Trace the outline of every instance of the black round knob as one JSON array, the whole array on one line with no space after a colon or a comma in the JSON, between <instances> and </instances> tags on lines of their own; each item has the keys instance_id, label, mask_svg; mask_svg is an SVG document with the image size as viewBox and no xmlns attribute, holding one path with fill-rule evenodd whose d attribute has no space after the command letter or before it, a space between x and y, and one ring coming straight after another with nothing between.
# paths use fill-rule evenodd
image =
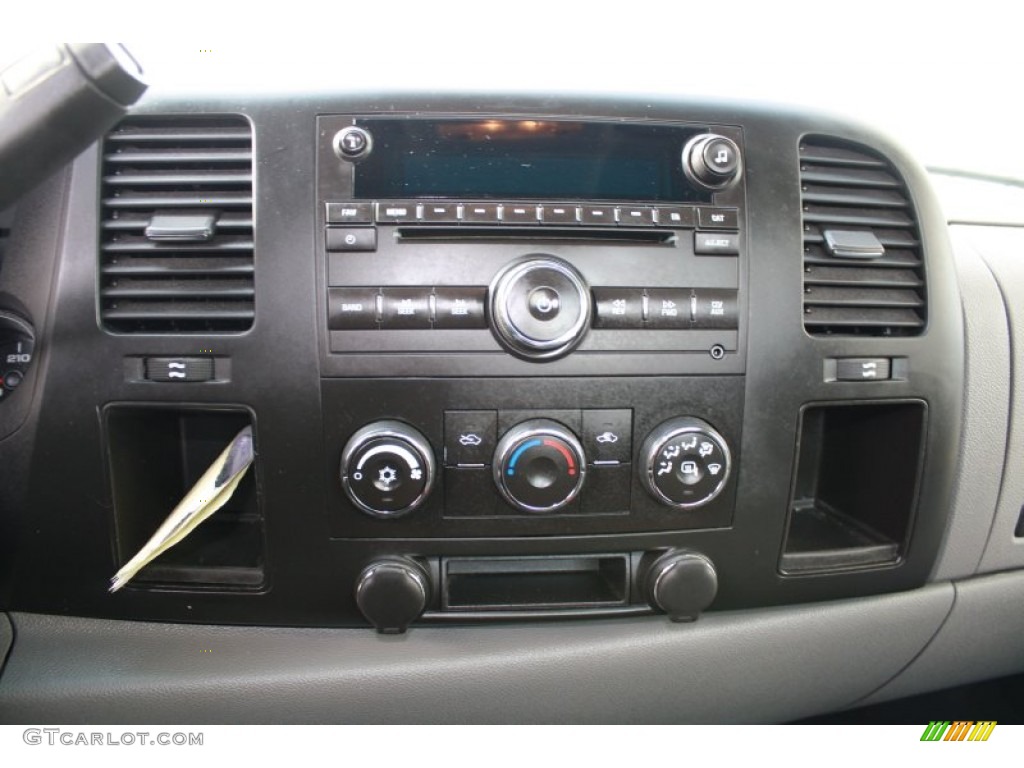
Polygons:
<instances>
[{"instance_id":1,"label":"black round knob","mask_svg":"<svg viewBox=\"0 0 1024 768\"><path fill-rule=\"evenodd\" d=\"M373 144L371 133L358 126L349 126L337 132L332 140L332 147L336 155L342 160L351 161L361 159L368 155L372 149Z\"/></svg>"},{"instance_id":2,"label":"black round knob","mask_svg":"<svg viewBox=\"0 0 1024 768\"><path fill-rule=\"evenodd\" d=\"M685 550L671 550L658 558L646 572L644 583L647 600L652 607L665 613L675 622L693 621L711 604L717 594L717 575L712 561L701 553Z\"/></svg>"},{"instance_id":3,"label":"black round knob","mask_svg":"<svg viewBox=\"0 0 1024 768\"><path fill-rule=\"evenodd\" d=\"M706 504L720 494L727 482L731 466L730 450L724 438L710 424L692 417L680 417L661 424L648 435L641 448L642 467L641 478L648 492L658 501L673 508L690 509Z\"/></svg>"},{"instance_id":4,"label":"black round knob","mask_svg":"<svg viewBox=\"0 0 1024 768\"><path fill-rule=\"evenodd\" d=\"M682 164L684 172L688 179L704 189L715 191L727 188L738 180L742 172L742 161L739 148L734 141L726 137L714 134L701 134L690 139L684 147L682 154Z\"/></svg>"},{"instance_id":5,"label":"black round knob","mask_svg":"<svg viewBox=\"0 0 1024 768\"><path fill-rule=\"evenodd\" d=\"M576 498L583 484L585 473L585 459L582 446L574 434L561 424L544 418L521 423L506 433L498 443L493 462L494 479L503 497L516 508L531 513L551 513L563 508Z\"/></svg>"},{"instance_id":6,"label":"black round knob","mask_svg":"<svg viewBox=\"0 0 1024 768\"><path fill-rule=\"evenodd\" d=\"M363 511L376 517L391 518L408 513L420 506L430 493L435 477L435 463L432 449L424 436L408 425L394 421L383 421L370 424L360 429L350 438L343 451L341 462L341 477L343 488L352 502Z\"/></svg>"},{"instance_id":7,"label":"black round knob","mask_svg":"<svg viewBox=\"0 0 1024 768\"><path fill-rule=\"evenodd\" d=\"M578 345L590 324L591 310L590 292L582 276L569 263L551 256L536 255L511 263L496 276L490 290L490 312L496 337L507 349L524 358L538 360L553 359L569 352Z\"/></svg>"},{"instance_id":8,"label":"black round knob","mask_svg":"<svg viewBox=\"0 0 1024 768\"><path fill-rule=\"evenodd\" d=\"M364 568L358 577L355 592L356 603L366 619L381 633L396 634L405 632L409 625L419 617L429 604L431 597L430 579L424 568L410 558L397 557L378 560Z\"/></svg>"}]
</instances>

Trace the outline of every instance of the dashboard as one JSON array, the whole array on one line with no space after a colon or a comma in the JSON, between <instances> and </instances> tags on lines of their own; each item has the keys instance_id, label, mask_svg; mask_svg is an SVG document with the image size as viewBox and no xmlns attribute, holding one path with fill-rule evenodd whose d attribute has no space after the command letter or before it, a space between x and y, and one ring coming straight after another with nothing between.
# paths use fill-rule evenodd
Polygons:
<instances>
[{"instance_id":1,"label":"dashboard","mask_svg":"<svg viewBox=\"0 0 1024 768\"><path fill-rule=\"evenodd\" d=\"M0 679L0 719L270 721L283 716L268 700L291 702L289 718L300 721L781 721L1023 670L1018 603L1024 589L1020 418L1021 222L1005 216L957 221L941 208L933 181L906 151L870 128L819 114L705 101L519 96L377 96L147 99L101 141L12 208L0 271L0 346L7 359L0 408L0 603L9 651ZM257 458L229 501L191 535L111 595L109 578L130 559L237 432L249 427ZM196 647L219 649L195 665Z\"/></svg>"}]
</instances>

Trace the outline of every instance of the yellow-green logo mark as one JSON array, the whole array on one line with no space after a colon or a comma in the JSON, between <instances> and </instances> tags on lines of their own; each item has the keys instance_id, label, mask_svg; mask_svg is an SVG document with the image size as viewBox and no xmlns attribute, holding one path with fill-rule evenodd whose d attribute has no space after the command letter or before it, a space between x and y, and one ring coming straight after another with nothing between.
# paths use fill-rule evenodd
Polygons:
<instances>
[{"instance_id":1,"label":"yellow-green logo mark","mask_svg":"<svg viewBox=\"0 0 1024 768\"><path fill-rule=\"evenodd\" d=\"M925 741L987 741L998 722L994 721L936 721L931 721L926 728L920 740Z\"/></svg>"}]
</instances>

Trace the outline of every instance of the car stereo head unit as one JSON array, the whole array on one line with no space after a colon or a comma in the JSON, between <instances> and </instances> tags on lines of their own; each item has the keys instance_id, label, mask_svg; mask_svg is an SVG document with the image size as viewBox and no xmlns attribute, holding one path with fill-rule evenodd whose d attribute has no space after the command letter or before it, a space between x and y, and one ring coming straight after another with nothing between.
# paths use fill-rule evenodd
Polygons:
<instances>
[{"instance_id":1,"label":"car stereo head unit","mask_svg":"<svg viewBox=\"0 0 1024 768\"><path fill-rule=\"evenodd\" d=\"M459 354L458 372L473 375L472 355L491 357L478 373L494 372L494 355L504 355L503 372L527 362L532 376L539 362L597 360L599 355L678 353L667 372L742 373L744 180L741 130L732 126L644 121L584 120L537 116L332 116L318 118L318 226L325 265L327 356ZM602 372L638 373L608 358ZM569 363L558 372L575 372Z\"/></svg>"}]
</instances>

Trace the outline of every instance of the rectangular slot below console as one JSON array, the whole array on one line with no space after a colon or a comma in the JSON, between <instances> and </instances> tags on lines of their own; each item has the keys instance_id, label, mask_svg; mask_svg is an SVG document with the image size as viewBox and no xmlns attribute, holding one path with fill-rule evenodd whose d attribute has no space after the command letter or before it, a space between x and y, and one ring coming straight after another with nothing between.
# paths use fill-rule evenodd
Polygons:
<instances>
[{"instance_id":1,"label":"rectangular slot below console","mask_svg":"<svg viewBox=\"0 0 1024 768\"><path fill-rule=\"evenodd\" d=\"M802 414L796 475L786 538L779 571L788 575L824 572L897 563L906 550L916 504L922 462L926 407L922 401L895 403L837 404L807 407Z\"/></svg>"},{"instance_id":2,"label":"rectangular slot below console","mask_svg":"<svg viewBox=\"0 0 1024 768\"><path fill-rule=\"evenodd\" d=\"M469 558L447 559L442 562L443 576L442 608L448 611L508 611L570 609L625 606L629 600L629 564L627 555L607 555L524 558Z\"/></svg>"}]
</instances>

